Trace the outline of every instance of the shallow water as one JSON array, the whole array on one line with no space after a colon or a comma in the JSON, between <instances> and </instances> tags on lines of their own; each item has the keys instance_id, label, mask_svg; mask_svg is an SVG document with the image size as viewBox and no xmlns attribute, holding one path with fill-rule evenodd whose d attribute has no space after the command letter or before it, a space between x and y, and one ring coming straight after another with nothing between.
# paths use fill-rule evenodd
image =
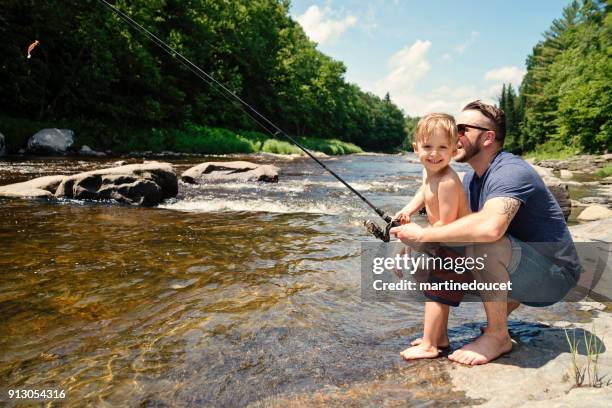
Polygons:
<instances>
[{"instance_id":1,"label":"shallow water","mask_svg":"<svg viewBox=\"0 0 612 408\"><path fill-rule=\"evenodd\" d=\"M179 196L154 209L70 201L0 200L0 244L2 248L0 283L0 370L2 401L8 389L63 389L67 392L66 406L100 405L119 406L202 406L285 405L282 401L309 406L318 402L377 406L384 400L429 406L453 401L460 406L474 402L451 390L444 361L404 364L397 355L421 329L421 304L370 303L360 300L360 242L370 240L360 223L374 214L340 184L307 159L285 159L253 155L245 159L281 166L280 183L195 186L181 184ZM402 207L417 188L421 166L408 162L409 156L360 155L324 159L327 165L345 177L376 204L392 212ZM108 166L113 160L19 159L0 161L0 185L44 175L70 173ZM480 305L466 305L452 314L453 338L461 342L475 335L483 316ZM571 319L562 306L538 314L553 319ZM202 158L172 160L179 172L206 159ZM535 320L534 311L518 312L518 319Z\"/></svg>"}]
</instances>

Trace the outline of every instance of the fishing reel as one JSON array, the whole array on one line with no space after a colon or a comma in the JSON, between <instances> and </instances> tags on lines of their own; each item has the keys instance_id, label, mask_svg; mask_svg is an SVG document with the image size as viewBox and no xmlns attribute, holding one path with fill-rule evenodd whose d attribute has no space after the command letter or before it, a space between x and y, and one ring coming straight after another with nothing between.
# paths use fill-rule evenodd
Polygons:
<instances>
[{"instance_id":1,"label":"fishing reel","mask_svg":"<svg viewBox=\"0 0 612 408\"><path fill-rule=\"evenodd\" d=\"M374 236L379 239L386 243L390 241L390 229L401 225L397 219L394 219L387 215L383 218L387 223L383 230L381 227L374 222L370 220L364 221L364 225L367 231Z\"/></svg>"}]
</instances>

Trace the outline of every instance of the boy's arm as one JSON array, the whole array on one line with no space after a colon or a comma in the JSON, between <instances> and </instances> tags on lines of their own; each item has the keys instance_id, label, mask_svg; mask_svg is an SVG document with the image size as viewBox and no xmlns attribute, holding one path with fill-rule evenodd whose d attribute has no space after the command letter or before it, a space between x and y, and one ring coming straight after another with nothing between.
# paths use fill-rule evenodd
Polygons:
<instances>
[{"instance_id":1,"label":"boy's arm","mask_svg":"<svg viewBox=\"0 0 612 408\"><path fill-rule=\"evenodd\" d=\"M448 224L454 221L458 218L459 199L459 195L457 194L458 188L456 180L450 177L444 177L438 184L438 190L437 194L438 202L438 209L439 215L438 220L432 226L436 227Z\"/></svg>"},{"instance_id":2,"label":"boy's arm","mask_svg":"<svg viewBox=\"0 0 612 408\"><path fill-rule=\"evenodd\" d=\"M395 214L394 218L399 219L401 224L406 223L410 221L410 216L415 213L422 209L425 205L424 194L424 187L425 186L421 185L410 202L401 210Z\"/></svg>"}]
</instances>

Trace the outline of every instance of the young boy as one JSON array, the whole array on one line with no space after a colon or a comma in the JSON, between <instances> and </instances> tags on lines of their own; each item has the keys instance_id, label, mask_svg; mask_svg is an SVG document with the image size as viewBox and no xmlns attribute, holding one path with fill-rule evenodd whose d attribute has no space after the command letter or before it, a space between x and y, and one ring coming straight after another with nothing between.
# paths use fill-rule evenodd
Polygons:
<instances>
[{"instance_id":1,"label":"young boy","mask_svg":"<svg viewBox=\"0 0 612 408\"><path fill-rule=\"evenodd\" d=\"M413 145L414 151L424 167L422 185L411 202L396 215L402 225L410 221L410 215L420 210L419 206L424 202L429 222L434 228L451 222L466 215L470 212L461 181L456 172L448 165L456 152L457 134L457 128L453 117L447 114L439 113L433 113L424 117L418 122ZM424 327L423 337L413 342L411 346L399 354L406 360L437 357L441 351L450 347L447 333L448 313L449 308L435 302L426 302L425 306Z\"/></svg>"}]
</instances>

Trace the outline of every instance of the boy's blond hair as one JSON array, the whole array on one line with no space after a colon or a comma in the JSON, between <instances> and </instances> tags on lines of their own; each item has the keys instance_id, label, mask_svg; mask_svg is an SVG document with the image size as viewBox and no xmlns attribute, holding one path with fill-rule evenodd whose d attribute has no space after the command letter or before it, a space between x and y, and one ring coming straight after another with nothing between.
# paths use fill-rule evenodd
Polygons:
<instances>
[{"instance_id":1,"label":"boy's blond hair","mask_svg":"<svg viewBox=\"0 0 612 408\"><path fill-rule=\"evenodd\" d=\"M432 135L435 129L442 129L448 136L449 142L453 147L457 142L457 129L455 120L451 115L443 113L431 113L420 119L416 127L414 143L425 143L430 135Z\"/></svg>"}]
</instances>

